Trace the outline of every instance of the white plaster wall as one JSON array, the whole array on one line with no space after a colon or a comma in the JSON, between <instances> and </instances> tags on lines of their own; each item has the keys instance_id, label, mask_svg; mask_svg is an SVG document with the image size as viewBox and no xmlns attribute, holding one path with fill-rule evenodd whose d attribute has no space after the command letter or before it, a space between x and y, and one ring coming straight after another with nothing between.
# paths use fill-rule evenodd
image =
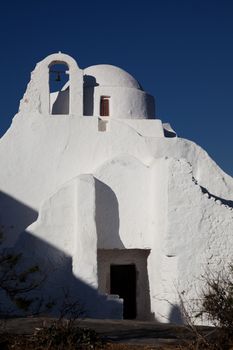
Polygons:
<instances>
[{"instance_id":1,"label":"white plaster wall","mask_svg":"<svg viewBox=\"0 0 233 350\"><path fill-rule=\"evenodd\" d=\"M1 166L2 170L0 176L0 190L18 201L27 207L32 209L37 213L41 203L58 189L65 183L79 174L86 173L91 173L104 162L113 157L123 153L128 153L143 159L148 158L148 152L145 146L143 138L138 135L136 131L126 125L112 122L110 131L102 133L98 131L98 118L85 118L81 119L73 117L59 116L42 116L39 114L28 114L24 113L16 116L11 127L5 135L0 139L0 150ZM32 222L28 222L24 228L15 221L12 224L12 216L9 214L9 220L6 225L14 225L14 232L17 232L17 226L19 225L21 231ZM6 212L10 208L1 202L2 221L7 217Z\"/></svg>"},{"instance_id":2,"label":"white plaster wall","mask_svg":"<svg viewBox=\"0 0 233 350\"><path fill-rule=\"evenodd\" d=\"M156 160L155 160L152 166L150 193L151 191L150 210L150 215L152 219L150 231L151 239L151 252L148 258L148 271L150 283L151 312L153 313L156 320L163 322L168 322L169 308L167 304L161 296L164 290L164 285L168 286L170 282L170 278L164 277L164 265L166 262L164 247L164 243L167 231L168 189L168 183L169 173L166 158L161 158ZM177 274L171 272L171 274L175 279ZM169 300L173 300L170 297Z\"/></svg>"},{"instance_id":3,"label":"white plaster wall","mask_svg":"<svg viewBox=\"0 0 233 350\"><path fill-rule=\"evenodd\" d=\"M125 119L124 122L125 123L137 131L141 136L148 137L164 137L164 135L163 128L161 120L156 119L152 120L148 120L139 119L141 120L129 119Z\"/></svg>"},{"instance_id":4,"label":"white plaster wall","mask_svg":"<svg viewBox=\"0 0 233 350\"><path fill-rule=\"evenodd\" d=\"M233 216L233 209L223 203L219 200L212 197L208 194L203 194L201 189L192 177L192 167L184 160L170 160L169 166L172 170L169 182L169 204L168 221L169 223L167 248L168 254L176 254L182 251L188 254L192 254L192 248L189 243L192 241L196 249L191 259L198 259L200 266L204 261L199 258L210 250L210 257L215 250L212 260L217 258L216 254L225 259L231 257L231 242L233 238L232 232L233 224L232 220ZM185 212L185 220L178 220L178 218ZM177 232L175 239L174 232ZM182 240L178 238L182 235Z\"/></svg>"},{"instance_id":5,"label":"white plaster wall","mask_svg":"<svg viewBox=\"0 0 233 350\"><path fill-rule=\"evenodd\" d=\"M184 299L191 301L198 298L198 293L203 286L203 280L199 277L207 271L220 271L231 262L233 238L233 209L220 200L204 192L194 178L191 165L184 159L162 158L154 163L152 175L154 180L150 187L154 194L152 202L150 206L154 213L152 224L152 235L153 239L151 253L148 259L148 271L150 283L151 303L151 310L154 314L156 319L161 322L182 322L180 303L178 293L185 292Z\"/></svg>"},{"instance_id":6,"label":"white plaster wall","mask_svg":"<svg viewBox=\"0 0 233 350\"><path fill-rule=\"evenodd\" d=\"M99 206L97 219L98 232L98 248L104 249L123 248L138 248L145 249L150 247L150 232L149 228L151 223L150 211L148 210L150 205L150 170L136 159L128 156L124 156L115 158L106 163L95 172L95 176L99 181L96 188L99 194L96 205Z\"/></svg>"},{"instance_id":7,"label":"white plaster wall","mask_svg":"<svg viewBox=\"0 0 233 350\"><path fill-rule=\"evenodd\" d=\"M199 184L215 195L227 199L232 199L233 183L232 178L225 174L210 158L206 152L192 142L178 138L142 137L138 131L120 120L112 119L107 132L98 132L98 119L89 117L77 118L70 116L45 116L35 113L19 113L15 117L9 130L0 140L0 153L1 163L0 186L1 191L35 212L34 221L41 203L65 183L79 174L92 173L104 163L110 159L126 154L134 157L148 166L161 157L184 158L192 164L193 174ZM11 232L16 233L23 230L32 222L29 215L26 224L22 221L22 215L18 216L12 224L12 219L16 215L11 215L14 206L1 201L1 221L6 226L15 225ZM24 219L28 215L24 212Z\"/></svg>"},{"instance_id":8,"label":"white plaster wall","mask_svg":"<svg viewBox=\"0 0 233 350\"><path fill-rule=\"evenodd\" d=\"M168 187L168 216L167 218L168 226L166 242L166 256L177 257L177 277L176 286L179 291L185 291L190 298L197 298L197 293L200 289L202 285L201 274L204 274L208 268L212 271L219 271L230 262L232 257L233 231L233 212L232 208L221 203L221 201L203 193L201 189L193 179L192 168L185 160L177 160L172 159L168 160L170 172ZM168 272L168 280L172 277Z\"/></svg>"},{"instance_id":9,"label":"white plaster wall","mask_svg":"<svg viewBox=\"0 0 233 350\"><path fill-rule=\"evenodd\" d=\"M146 142L154 158L165 157L169 157L179 159L183 158L187 160L192 166L193 171L193 175L200 185L207 189L211 193L222 198L231 200L233 191L233 179L227 174L217 165L213 159L211 159L207 152L194 142L180 138L176 137L174 138L169 138L159 139L153 138L147 138Z\"/></svg>"},{"instance_id":10,"label":"white plaster wall","mask_svg":"<svg viewBox=\"0 0 233 350\"><path fill-rule=\"evenodd\" d=\"M27 227L27 231L31 233L35 237L40 239L67 255L73 255L75 252L75 247L74 242L75 238L76 216L77 216L75 206L76 208L76 181L70 181L50 197L45 200L40 206L38 219L31 225ZM37 252L38 255L41 252Z\"/></svg>"},{"instance_id":11,"label":"white plaster wall","mask_svg":"<svg viewBox=\"0 0 233 350\"><path fill-rule=\"evenodd\" d=\"M95 184L93 176L89 175L80 175L77 180L77 186L76 213L77 217L76 219L75 240L73 240L74 247L73 262L73 269L74 275L87 283L94 288L98 288L97 273L97 234L95 220Z\"/></svg>"}]
</instances>

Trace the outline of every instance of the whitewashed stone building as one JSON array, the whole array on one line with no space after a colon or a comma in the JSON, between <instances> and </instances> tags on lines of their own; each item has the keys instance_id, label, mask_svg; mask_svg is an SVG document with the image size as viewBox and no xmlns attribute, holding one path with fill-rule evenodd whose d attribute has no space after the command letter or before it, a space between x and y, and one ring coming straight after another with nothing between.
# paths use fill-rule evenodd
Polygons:
<instances>
[{"instance_id":1,"label":"whitewashed stone building","mask_svg":"<svg viewBox=\"0 0 233 350\"><path fill-rule=\"evenodd\" d=\"M231 260L233 237L233 179L224 173L201 147L192 142L178 137L169 125L156 118L154 100L133 77L118 67L107 65L97 65L81 70L74 59L67 55L59 53L48 56L36 66L12 124L0 141L0 220L6 231L7 244L24 250L24 254L37 260L50 271L44 290L45 294L60 301L64 286L70 291L71 295L84 303L87 316L99 318L132 318L175 322L179 321L179 306L177 290L187 292L188 297L193 298L201 282L198 278L207 265L215 269ZM59 82L64 72L56 69L59 64L64 66L68 80L60 91L51 91L50 82L53 78ZM124 303L122 315L122 298Z\"/></svg>"}]
</instances>

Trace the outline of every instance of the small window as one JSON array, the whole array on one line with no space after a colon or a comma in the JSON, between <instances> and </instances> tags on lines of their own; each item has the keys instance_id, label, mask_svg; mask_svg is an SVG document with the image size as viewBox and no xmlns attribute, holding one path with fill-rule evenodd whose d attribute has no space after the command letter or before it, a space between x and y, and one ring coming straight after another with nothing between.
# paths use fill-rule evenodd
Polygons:
<instances>
[{"instance_id":1,"label":"small window","mask_svg":"<svg viewBox=\"0 0 233 350\"><path fill-rule=\"evenodd\" d=\"M110 97L106 96L101 96L100 103L100 116L109 116L109 101Z\"/></svg>"}]
</instances>

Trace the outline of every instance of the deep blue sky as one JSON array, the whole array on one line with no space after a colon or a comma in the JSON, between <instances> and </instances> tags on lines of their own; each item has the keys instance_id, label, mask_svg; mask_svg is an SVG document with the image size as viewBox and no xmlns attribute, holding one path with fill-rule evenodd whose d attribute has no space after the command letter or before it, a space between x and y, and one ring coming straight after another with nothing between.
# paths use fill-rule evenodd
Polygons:
<instances>
[{"instance_id":1,"label":"deep blue sky","mask_svg":"<svg viewBox=\"0 0 233 350\"><path fill-rule=\"evenodd\" d=\"M0 9L0 92L1 96L0 117L0 134L2 135L9 126L12 118L16 112L35 64L49 54L60 51L67 53L74 57L81 68L96 64L105 63L116 65L126 70L139 80L144 89L156 97L157 109L157 116L165 122L170 122L180 137L190 139L201 145L226 172L233 175L233 140L232 136L233 120L233 0L103 0L52 0L10 0L1 2Z\"/></svg>"}]
</instances>

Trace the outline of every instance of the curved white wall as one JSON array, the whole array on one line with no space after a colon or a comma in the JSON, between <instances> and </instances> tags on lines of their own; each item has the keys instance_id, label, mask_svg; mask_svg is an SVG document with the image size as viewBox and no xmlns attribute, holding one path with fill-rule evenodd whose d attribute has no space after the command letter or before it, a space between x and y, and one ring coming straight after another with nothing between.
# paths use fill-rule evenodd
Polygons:
<instances>
[{"instance_id":1,"label":"curved white wall","mask_svg":"<svg viewBox=\"0 0 233 350\"><path fill-rule=\"evenodd\" d=\"M84 115L91 115L100 116L100 102L101 96L109 96L110 113L109 117L113 118L124 119L151 119L155 117L155 106L154 99L152 96L141 90L132 88L104 86L97 86L93 88L89 87L84 88Z\"/></svg>"},{"instance_id":2,"label":"curved white wall","mask_svg":"<svg viewBox=\"0 0 233 350\"><path fill-rule=\"evenodd\" d=\"M153 96L152 96L141 90L132 88L118 87L103 87L98 86L94 87L84 87L84 109L83 114L86 116L100 116L100 104L101 96L109 96L109 118L128 119L153 119L155 116L155 104ZM51 101L54 101L52 108L53 114L67 114L69 101L69 88L66 88L66 90L51 94Z\"/></svg>"}]
</instances>

